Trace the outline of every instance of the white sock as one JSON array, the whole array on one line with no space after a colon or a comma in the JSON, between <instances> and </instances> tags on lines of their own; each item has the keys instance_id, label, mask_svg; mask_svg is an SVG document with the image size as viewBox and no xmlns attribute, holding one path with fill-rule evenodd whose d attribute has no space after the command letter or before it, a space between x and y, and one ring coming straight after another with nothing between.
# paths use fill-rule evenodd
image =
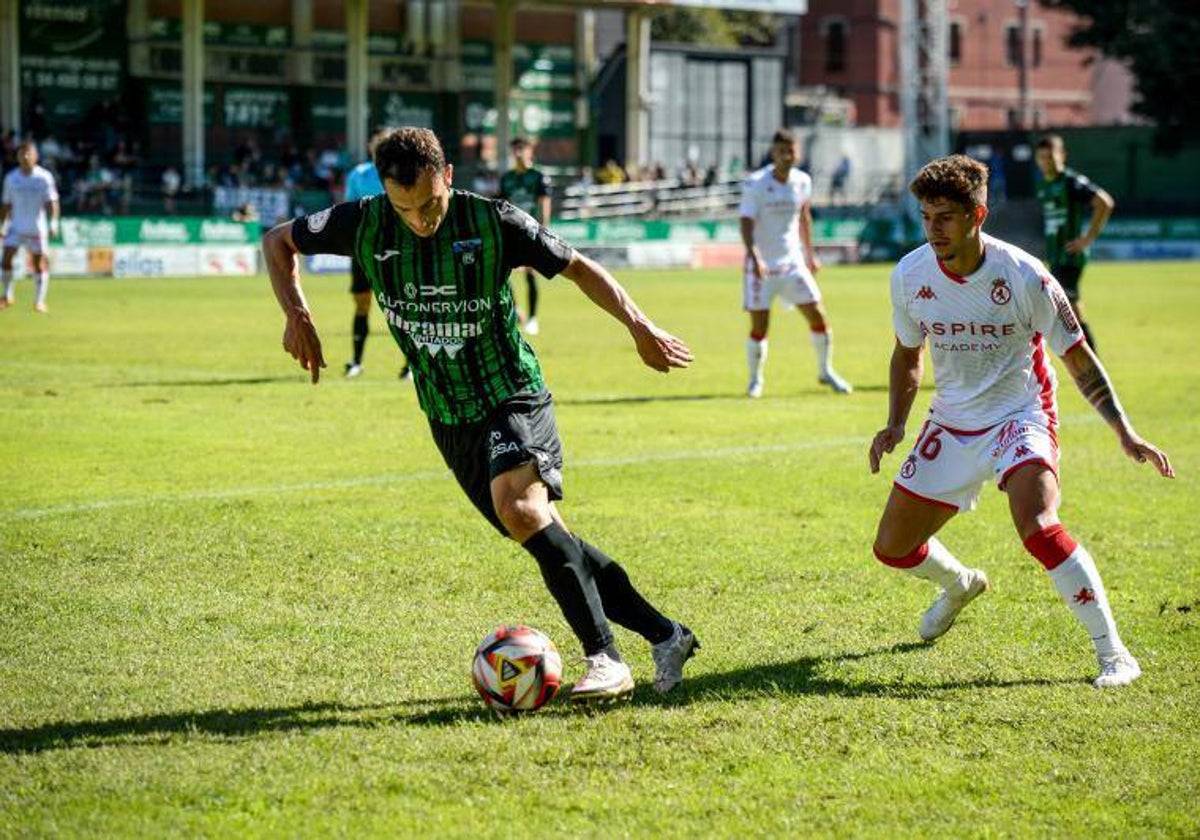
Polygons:
<instances>
[{"instance_id":1,"label":"white sock","mask_svg":"<svg viewBox=\"0 0 1200 840\"><path fill-rule=\"evenodd\" d=\"M768 352L768 340L764 338L760 340L748 338L746 344L746 352L751 382L762 382L764 370Z\"/></svg>"},{"instance_id":2,"label":"white sock","mask_svg":"<svg viewBox=\"0 0 1200 840\"><path fill-rule=\"evenodd\" d=\"M0 279L2 279L4 287L4 296L7 300L13 298L14 275L11 270L4 270L0 272Z\"/></svg>"},{"instance_id":3,"label":"white sock","mask_svg":"<svg viewBox=\"0 0 1200 840\"><path fill-rule=\"evenodd\" d=\"M961 582L967 570L936 537L930 537L927 542L929 549L928 555L919 565L907 570L911 575L933 582L944 590L952 587L964 588Z\"/></svg>"},{"instance_id":4,"label":"white sock","mask_svg":"<svg viewBox=\"0 0 1200 840\"><path fill-rule=\"evenodd\" d=\"M1087 630L1099 657L1126 651L1117 630L1100 576L1090 555L1082 545L1077 545L1076 550L1061 564L1048 572L1060 595Z\"/></svg>"},{"instance_id":5,"label":"white sock","mask_svg":"<svg viewBox=\"0 0 1200 840\"><path fill-rule=\"evenodd\" d=\"M46 298L48 293L49 279L49 273L44 271L36 273L35 284L35 304L45 304Z\"/></svg>"},{"instance_id":6,"label":"white sock","mask_svg":"<svg viewBox=\"0 0 1200 840\"><path fill-rule=\"evenodd\" d=\"M829 374L832 370L832 357L833 351L832 332L828 329L822 332L810 331L810 337L816 356L819 374L823 376Z\"/></svg>"}]
</instances>

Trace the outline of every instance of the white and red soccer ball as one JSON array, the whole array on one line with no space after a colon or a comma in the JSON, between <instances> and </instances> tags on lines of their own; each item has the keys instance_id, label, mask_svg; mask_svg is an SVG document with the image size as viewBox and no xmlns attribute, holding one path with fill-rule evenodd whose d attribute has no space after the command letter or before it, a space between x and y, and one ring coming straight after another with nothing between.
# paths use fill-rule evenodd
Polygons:
<instances>
[{"instance_id":1,"label":"white and red soccer ball","mask_svg":"<svg viewBox=\"0 0 1200 840\"><path fill-rule=\"evenodd\" d=\"M487 705L502 714L536 710L554 698L562 683L562 663L560 654L551 640L538 630L522 625L499 627L479 644L474 655L472 674L475 687Z\"/></svg>"}]
</instances>

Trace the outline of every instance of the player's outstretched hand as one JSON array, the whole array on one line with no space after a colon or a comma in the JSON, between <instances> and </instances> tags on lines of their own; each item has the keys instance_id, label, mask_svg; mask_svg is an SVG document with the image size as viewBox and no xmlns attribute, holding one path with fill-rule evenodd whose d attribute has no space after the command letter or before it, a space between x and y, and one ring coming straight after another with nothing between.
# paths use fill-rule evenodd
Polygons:
<instances>
[{"instance_id":1,"label":"player's outstretched hand","mask_svg":"<svg viewBox=\"0 0 1200 840\"><path fill-rule=\"evenodd\" d=\"M880 430L875 436L871 444L869 452L869 464L871 473L878 473L882 459L884 454L891 453L903 439L905 435L905 430L903 426L892 426Z\"/></svg>"},{"instance_id":2,"label":"player's outstretched hand","mask_svg":"<svg viewBox=\"0 0 1200 840\"><path fill-rule=\"evenodd\" d=\"M326 366L319 337L308 311L298 310L289 315L283 337L283 348L298 361L301 367L310 372L312 384L319 382L320 369Z\"/></svg>"},{"instance_id":3,"label":"player's outstretched hand","mask_svg":"<svg viewBox=\"0 0 1200 840\"><path fill-rule=\"evenodd\" d=\"M667 372L672 368L687 368L693 359L693 354L684 342L647 321L639 321L631 328L639 354L646 365L661 372Z\"/></svg>"},{"instance_id":4,"label":"player's outstretched hand","mask_svg":"<svg viewBox=\"0 0 1200 840\"><path fill-rule=\"evenodd\" d=\"M1163 477L1174 478L1175 473L1166 453L1134 433L1130 433L1121 435L1121 445L1128 456L1140 463L1150 462Z\"/></svg>"}]
</instances>

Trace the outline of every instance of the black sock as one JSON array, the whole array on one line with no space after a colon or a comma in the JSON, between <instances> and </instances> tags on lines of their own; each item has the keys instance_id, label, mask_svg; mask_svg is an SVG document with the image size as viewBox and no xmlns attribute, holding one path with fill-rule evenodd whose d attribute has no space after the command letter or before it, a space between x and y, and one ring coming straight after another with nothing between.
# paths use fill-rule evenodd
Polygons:
<instances>
[{"instance_id":1,"label":"black sock","mask_svg":"<svg viewBox=\"0 0 1200 840\"><path fill-rule=\"evenodd\" d=\"M527 271L526 276L528 296L528 317L531 319L536 317L537 306L538 302L538 290L537 281L534 275L531 271Z\"/></svg>"},{"instance_id":2,"label":"black sock","mask_svg":"<svg viewBox=\"0 0 1200 840\"><path fill-rule=\"evenodd\" d=\"M369 332L368 315L354 315L352 330L353 352L353 360L354 364L361 364L364 347Z\"/></svg>"},{"instance_id":3,"label":"black sock","mask_svg":"<svg viewBox=\"0 0 1200 840\"><path fill-rule=\"evenodd\" d=\"M574 537L557 522L550 525L525 541L522 546L537 560L544 581L582 645L586 657L605 651L614 660L620 661L591 569Z\"/></svg>"},{"instance_id":4,"label":"black sock","mask_svg":"<svg viewBox=\"0 0 1200 840\"><path fill-rule=\"evenodd\" d=\"M576 537L592 571L605 613L613 622L640 635L653 645L670 638L674 631L674 624L650 604L635 588L623 568L599 549Z\"/></svg>"},{"instance_id":5,"label":"black sock","mask_svg":"<svg viewBox=\"0 0 1200 840\"><path fill-rule=\"evenodd\" d=\"M1095 352L1096 348L1096 344L1093 336L1087 323L1081 320L1080 321L1080 325L1088 344Z\"/></svg>"}]
</instances>

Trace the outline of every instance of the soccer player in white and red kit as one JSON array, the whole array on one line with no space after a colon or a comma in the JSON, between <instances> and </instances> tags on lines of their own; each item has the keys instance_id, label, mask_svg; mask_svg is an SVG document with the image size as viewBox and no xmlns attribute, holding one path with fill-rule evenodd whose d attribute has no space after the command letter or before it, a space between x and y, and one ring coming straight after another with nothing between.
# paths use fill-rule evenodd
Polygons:
<instances>
[{"instance_id":1,"label":"soccer player in white and red kit","mask_svg":"<svg viewBox=\"0 0 1200 840\"><path fill-rule=\"evenodd\" d=\"M3 283L3 296L0 300L0 309L7 308L15 302L14 293L13 257L19 248L24 247L32 257L36 274L35 311L47 312L46 298L49 284L49 264L47 254L48 235L57 235L59 220L59 198L54 177L49 171L39 166L37 147L30 141L26 141L17 148L18 168L11 171L4 177L0 207L0 228L3 232L3 254L0 260L0 279Z\"/></svg>"},{"instance_id":2,"label":"soccer player in white and red kit","mask_svg":"<svg viewBox=\"0 0 1200 840\"><path fill-rule=\"evenodd\" d=\"M1055 374L1046 357L1047 347L1059 356L1080 390L1116 433L1124 451L1137 462L1150 462L1164 478L1175 476L1166 454L1137 435L1122 409L1107 374L1086 341L1062 287L1032 255L980 231L986 215L988 172L984 165L960 154L931 161L909 185L919 202L927 244L904 256L891 275L891 292L896 343L891 360L888 425L875 435L868 454L871 472L878 472L882 457L901 442L922 375L921 347L928 341L936 388L929 416L901 467L879 524L873 552L881 562L934 583L944 590L920 622L920 636L928 642L948 631L961 610L989 587L984 572L963 566L933 535L959 511L974 508L981 486L991 478L1007 494L1013 521L1026 549L1046 568L1059 593L1091 636L1101 668L1095 687L1122 686L1140 677L1140 668L1119 637L1098 571L1087 550L1072 537L1058 520L1059 488Z\"/></svg>"},{"instance_id":3,"label":"soccer player in white and red kit","mask_svg":"<svg viewBox=\"0 0 1200 840\"><path fill-rule=\"evenodd\" d=\"M746 347L749 370L748 397L755 398L762 396L768 345L767 337L771 304L776 294L797 308L809 323L812 343L817 357L819 381L839 393L850 393L853 389L832 367L833 340L814 275L822 266L813 249L811 208L812 180L807 174L794 168L798 159L797 142L792 131L781 129L774 134L771 151L772 164L750 175L744 183L739 211L741 236L746 249L744 272L744 307L750 314L750 333Z\"/></svg>"}]
</instances>

